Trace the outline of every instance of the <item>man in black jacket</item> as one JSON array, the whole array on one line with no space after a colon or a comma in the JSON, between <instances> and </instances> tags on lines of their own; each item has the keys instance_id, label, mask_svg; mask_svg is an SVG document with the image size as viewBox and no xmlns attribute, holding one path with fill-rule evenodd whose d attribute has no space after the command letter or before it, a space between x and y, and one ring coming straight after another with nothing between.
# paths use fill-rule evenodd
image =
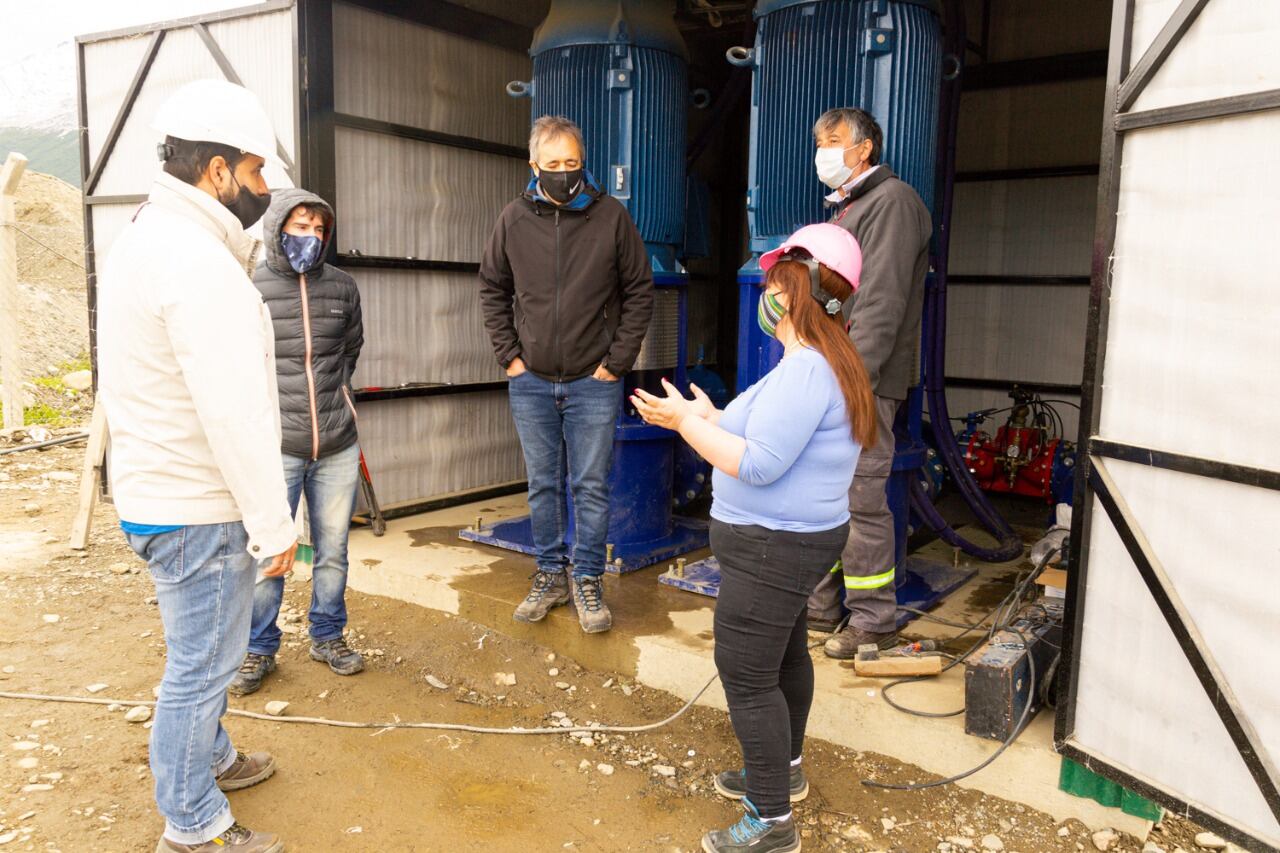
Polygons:
<instances>
[{"instance_id":1,"label":"man in black jacket","mask_svg":"<svg viewBox=\"0 0 1280 853\"><path fill-rule=\"evenodd\" d=\"M510 405L526 460L532 528L537 564L531 591L513 614L516 621L540 622L551 608L574 600L583 631L591 633L609 630L613 620L602 593L609 508L607 481L611 464L614 428L621 401L622 376L633 367L651 318L653 300L650 264L643 241L623 205L600 190L583 166L584 150L581 130L565 117L549 116L535 121L530 138L530 165L535 175L522 195L503 209L482 260L480 274L482 308L497 359L508 374ZM572 492L575 524L572 588L566 575L569 564L565 487L566 475Z\"/></svg>"},{"instance_id":2,"label":"man in black jacket","mask_svg":"<svg viewBox=\"0 0 1280 853\"><path fill-rule=\"evenodd\" d=\"M275 191L263 222L265 259L255 270L254 280L270 312L274 328L284 469L291 512L297 513L300 497L305 491L313 545L312 598L309 614L312 659L324 662L338 675L351 675L363 670L363 658L344 641L348 534L356 497L359 453L354 406L350 394L351 380L363 342L360 296L353 278L322 260L333 235L335 215L329 203L302 189ZM229 690L240 695L255 692L273 669L282 634L276 623L284 591L284 577L260 577L255 588L251 636L246 657Z\"/></svg>"},{"instance_id":3,"label":"man in black jacket","mask_svg":"<svg viewBox=\"0 0 1280 853\"><path fill-rule=\"evenodd\" d=\"M874 447L862 448L850 493L851 529L839 568L821 582L808 602L811 626L839 621L841 597L850 614L846 627L826 642L825 654L836 659L853 659L860 644L874 643L885 649L897 643L895 530L886 491L895 449L893 425L898 407L916 378L923 295L932 225L930 213L918 194L881 162L883 131L871 115L860 109L840 108L825 112L814 125L817 176L834 191L826 199L834 208L833 222L849 230L858 241L863 254L862 279L852 310L850 335L868 371L876 398L879 439Z\"/></svg>"}]
</instances>

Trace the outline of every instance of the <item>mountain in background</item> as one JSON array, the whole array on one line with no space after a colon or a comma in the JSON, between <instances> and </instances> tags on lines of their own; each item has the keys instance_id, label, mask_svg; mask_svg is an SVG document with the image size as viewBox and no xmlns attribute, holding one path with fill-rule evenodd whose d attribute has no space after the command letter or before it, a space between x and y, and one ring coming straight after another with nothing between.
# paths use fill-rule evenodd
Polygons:
<instances>
[{"instance_id":1,"label":"mountain in background","mask_svg":"<svg viewBox=\"0 0 1280 853\"><path fill-rule=\"evenodd\" d=\"M81 180L78 136L74 129L19 127L0 127L0 163L11 150L21 153L29 159L27 169L55 176L75 187L79 187Z\"/></svg>"}]
</instances>

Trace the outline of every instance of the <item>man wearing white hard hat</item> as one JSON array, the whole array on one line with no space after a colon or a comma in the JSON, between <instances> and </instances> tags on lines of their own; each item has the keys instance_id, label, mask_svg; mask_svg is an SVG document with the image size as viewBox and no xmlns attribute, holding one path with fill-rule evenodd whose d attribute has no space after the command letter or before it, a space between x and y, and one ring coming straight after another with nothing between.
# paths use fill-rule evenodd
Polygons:
<instances>
[{"instance_id":1,"label":"man wearing white hard hat","mask_svg":"<svg viewBox=\"0 0 1280 853\"><path fill-rule=\"evenodd\" d=\"M258 562L267 576L280 576L291 569L297 542L285 490L271 319L251 278L260 244L244 232L260 218L271 198L260 170L269 163L280 167L272 124L255 95L227 81L201 80L182 87L161 106L152 125L164 138L158 149L163 165L147 199L118 237L99 277L97 314L99 393L111 434L110 474L114 499L128 543L149 564L165 632L167 656L149 745L158 808L167 823L157 853L277 853L285 848L275 836L248 830L235 822L225 793L259 783L275 773L275 761L268 753L238 753L219 721L226 709L226 690L246 652Z\"/></svg>"}]
</instances>

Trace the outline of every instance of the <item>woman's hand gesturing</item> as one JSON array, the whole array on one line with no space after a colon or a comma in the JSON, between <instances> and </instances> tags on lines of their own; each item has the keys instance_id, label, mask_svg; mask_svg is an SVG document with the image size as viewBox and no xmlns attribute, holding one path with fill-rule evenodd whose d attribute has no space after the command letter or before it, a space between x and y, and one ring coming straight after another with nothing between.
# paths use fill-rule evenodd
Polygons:
<instances>
[{"instance_id":1,"label":"woman's hand gesturing","mask_svg":"<svg viewBox=\"0 0 1280 853\"><path fill-rule=\"evenodd\" d=\"M704 417L703 412L708 408L714 413L714 408L704 394L695 390L695 401L686 400L674 386L664 378L662 384L667 393L667 397L658 397L640 388L636 389L630 400L640 415L649 424L677 431L684 419L690 415Z\"/></svg>"}]
</instances>

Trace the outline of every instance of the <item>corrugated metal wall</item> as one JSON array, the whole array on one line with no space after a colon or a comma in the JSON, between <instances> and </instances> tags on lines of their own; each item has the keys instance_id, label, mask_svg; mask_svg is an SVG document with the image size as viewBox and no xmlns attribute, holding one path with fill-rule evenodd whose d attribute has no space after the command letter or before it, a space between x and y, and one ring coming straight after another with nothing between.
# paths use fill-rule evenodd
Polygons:
<instances>
[{"instance_id":1,"label":"corrugated metal wall","mask_svg":"<svg viewBox=\"0 0 1280 853\"><path fill-rule=\"evenodd\" d=\"M522 158L339 125L335 135L339 252L470 265L478 262L499 210L523 189L529 169ZM506 82L529 77L529 60L523 54L338 2L333 15L335 108L338 113L522 148L528 133L528 101L515 101L503 93ZM361 438L382 505L430 498L523 479L523 463L504 392L486 392L359 403ZM483 328L474 272L350 267L363 299L366 346L354 380L357 388L431 382L466 384L503 379Z\"/></svg>"},{"instance_id":2,"label":"corrugated metal wall","mask_svg":"<svg viewBox=\"0 0 1280 853\"><path fill-rule=\"evenodd\" d=\"M1036 277L1089 276L1096 205L1097 177L1085 175L1049 178L966 181L955 184L950 269L951 276L1000 276L1008 279L992 284L957 283L948 290L947 376L996 382L1014 381L1077 386L1081 382L1089 289L1079 284L1036 284ZM1097 164L1105 80L1100 78L970 91L963 93L957 150L958 173ZM1064 9L1025 5L1012 0L994 0L988 62L1106 49L1110 5L1100 0L1088 0L1064 18ZM1010 405L1007 389L953 388L947 392L951 415ZM1060 405L1068 438L1076 439L1078 417L1073 405ZM1079 393L1047 393L1043 396L1078 403ZM970 27L981 21L977 5L970 3Z\"/></svg>"}]
</instances>

